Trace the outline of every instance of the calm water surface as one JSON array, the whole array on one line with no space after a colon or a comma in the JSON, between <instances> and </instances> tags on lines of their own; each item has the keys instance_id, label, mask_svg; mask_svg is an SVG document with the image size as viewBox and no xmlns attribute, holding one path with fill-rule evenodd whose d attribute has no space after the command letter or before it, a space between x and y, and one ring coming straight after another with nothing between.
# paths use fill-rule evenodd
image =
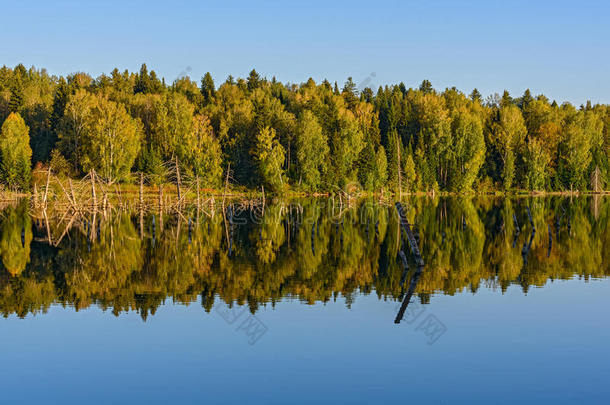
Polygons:
<instances>
[{"instance_id":1,"label":"calm water surface","mask_svg":"<svg viewBox=\"0 0 610 405\"><path fill-rule=\"evenodd\" d=\"M26 204L6 208L0 214L0 286L2 403L296 403L459 402L482 403L608 403L610 392L610 281L610 198L474 199L409 199L402 202L426 266L418 269L393 204L363 200L347 206L327 200L268 201L264 209L233 205L222 215L196 217L195 209L179 215L119 214L89 216L45 222L31 215Z\"/></svg>"}]
</instances>

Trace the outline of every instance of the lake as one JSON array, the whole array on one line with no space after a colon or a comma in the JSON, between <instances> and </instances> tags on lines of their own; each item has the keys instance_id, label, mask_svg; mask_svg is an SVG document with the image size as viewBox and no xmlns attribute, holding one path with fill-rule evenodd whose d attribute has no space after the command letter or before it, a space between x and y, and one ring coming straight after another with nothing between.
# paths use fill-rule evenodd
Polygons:
<instances>
[{"instance_id":1,"label":"lake","mask_svg":"<svg viewBox=\"0 0 610 405\"><path fill-rule=\"evenodd\" d=\"M214 213L184 209L181 213L125 212L59 218L47 222L33 215L27 203L8 206L0 213L0 291L3 403L292 403L462 402L485 403L608 403L610 360L610 226L610 199L599 196L582 197L474 198L404 198L401 205L407 227L402 226L394 201L374 199L343 201L328 199L267 200L264 204L233 203ZM418 247L425 266L419 267L409 241Z\"/></svg>"}]
</instances>

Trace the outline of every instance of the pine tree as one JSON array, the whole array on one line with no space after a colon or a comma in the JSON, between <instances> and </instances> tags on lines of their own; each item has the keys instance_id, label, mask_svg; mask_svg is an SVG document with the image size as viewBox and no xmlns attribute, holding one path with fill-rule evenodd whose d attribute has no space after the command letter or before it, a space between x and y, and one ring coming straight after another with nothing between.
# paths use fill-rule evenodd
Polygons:
<instances>
[{"instance_id":1,"label":"pine tree","mask_svg":"<svg viewBox=\"0 0 610 405\"><path fill-rule=\"evenodd\" d=\"M361 185L364 189L369 191L373 191L376 185L376 175L375 170L376 156L374 148L371 142L367 142L366 146L363 149L360 154L358 164L358 179Z\"/></svg>"},{"instance_id":2,"label":"pine tree","mask_svg":"<svg viewBox=\"0 0 610 405\"><path fill-rule=\"evenodd\" d=\"M9 103L9 112L17 113L21 111L24 103L23 96L23 89L20 83L13 85L11 92Z\"/></svg>"},{"instance_id":3,"label":"pine tree","mask_svg":"<svg viewBox=\"0 0 610 405\"><path fill-rule=\"evenodd\" d=\"M150 93L150 79L147 68L146 64L143 63L141 66L140 71L136 78L134 90L134 93Z\"/></svg>"},{"instance_id":4,"label":"pine tree","mask_svg":"<svg viewBox=\"0 0 610 405\"><path fill-rule=\"evenodd\" d=\"M428 80L423 80L419 88L420 91L425 94L429 94L434 92L434 89L430 81Z\"/></svg>"},{"instance_id":5,"label":"pine tree","mask_svg":"<svg viewBox=\"0 0 610 405\"><path fill-rule=\"evenodd\" d=\"M62 77L58 83L55 92L53 102L51 117L51 129L53 136L53 146L58 139L61 120L64 114L66 105L68 101L70 91L67 83L63 77Z\"/></svg>"},{"instance_id":6,"label":"pine tree","mask_svg":"<svg viewBox=\"0 0 610 405\"><path fill-rule=\"evenodd\" d=\"M210 72L206 72L204 76L202 77L201 82L201 93L203 97L204 105L206 105L210 103L216 92L214 82Z\"/></svg>"},{"instance_id":7,"label":"pine tree","mask_svg":"<svg viewBox=\"0 0 610 405\"><path fill-rule=\"evenodd\" d=\"M352 77L348 77L348 78L343 88L342 94L349 108L353 108L358 100L358 93L356 85L353 81Z\"/></svg>"},{"instance_id":8,"label":"pine tree","mask_svg":"<svg viewBox=\"0 0 610 405\"><path fill-rule=\"evenodd\" d=\"M514 101L507 90L504 90L501 100L500 105L502 107L507 107L510 105L514 104Z\"/></svg>"},{"instance_id":9,"label":"pine tree","mask_svg":"<svg viewBox=\"0 0 610 405\"><path fill-rule=\"evenodd\" d=\"M260 87L261 83L261 79L259 74L257 73L255 69L252 69L252 70L249 74L247 81L247 87L249 91L252 91Z\"/></svg>"},{"instance_id":10,"label":"pine tree","mask_svg":"<svg viewBox=\"0 0 610 405\"><path fill-rule=\"evenodd\" d=\"M410 148L406 148L408 152L403 160L404 160L403 169L404 173L403 180L404 184L404 188L408 191L417 191L416 176L415 167L415 163L413 159L412 153L409 152Z\"/></svg>"},{"instance_id":11,"label":"pine tree","mask_svg":"<svg viewBox=\"0 0 610 405\"><path fill-rule=\"evenodd\" d=\"M482 98L482 96L480 92L479 92L477 88L474 88L469 97L470 97L471 100L477 102L481 102Z\"/></svg>"},{"instance_id":12,"label":"pine tree","mask_svg":"<svg viewBox=\"0 0 610 405\"><path fill-rule=\"evenodd\" d=\"M386 185L387 181L387 156L385 150L383 146L379 146L376 156L374 171L374 176L373 189L378 190L382 188Z\"/></svg>"}]
</instances>

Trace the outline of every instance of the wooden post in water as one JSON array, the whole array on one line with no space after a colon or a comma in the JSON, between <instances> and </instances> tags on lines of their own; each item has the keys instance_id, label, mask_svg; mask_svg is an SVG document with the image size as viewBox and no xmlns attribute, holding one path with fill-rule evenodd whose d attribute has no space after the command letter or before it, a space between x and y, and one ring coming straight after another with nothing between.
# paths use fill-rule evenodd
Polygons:
<instances>
[{"instance_id":1,"label":"wooden post in water","mask_svg":"<svg viewBox=\"0 0 610 405\"><path fill-rule=\"evenodd\" d=\"M139 197L139 219L140 237L142 240L143 236L143 230L144 224L143 226L144 218L144 198L143 193L144 179L143 174L144 173L140 172L140 176Z\"/></svg>"},{"instance_id":2,"label":"wooden post in water","mask_svg":"<svg viewBox=\"0 0 610 405\"><path fill-rule=\"evenodd\" d=\"M119 201L119 205L120 209L123 209L123 204L121 191L120 186L120 184L115 185Z\"/></svg>"},{"instance_id":3,"label":"wooden post in water","mask_svg":"<svg viewBox=\"0 0 610 405\"><path fill-rule=\"evenodd\" d=\"M513 223L514 221L516 235L520 234L520 229L515 213L513 213Z\"/></svg>"},{"instance_id":4,"label":"wooden post in water","mask_svg":"<svg viewBox=\"0 0 610 405\"><path fill-rule=\"evenodd\" d=\"M34 203L34 207L37 208L38 204L38 195L36 183L34 183L33 197Z\"/></svg>"},{"instance_id":5,"label":"wooden post in water","mask_svg":"<svg viewBox=\"0 0 610 405\"><path fill-rule=\"evenodd\" d=\"M158 204L159 212L161 213L163 209L163 186L161 183L159 186L159 191Z\"/></svg>"},{"instance_id":6,"label":"wooden post in water","mask_svg":"<svg viewBox=\"0 0 610 405\"><path fill-rule=\"evenodd\" d=\"M45 190L43 200L43 205L46 209L47 202L48 190L50 181L51 171L51 167L49 164L47 175Z\"/></svg>"},{"instance_id":7,"label":"wooden post in water","mask_svg":"<svg viewBox=\"0 0 610 405\"><path fill-rule=\"evenodd\" d=\"M96 192L95 185L95 178L96 174L94 169L92 169L90 173L91 188L92 192L93 206L93 214L90 229L90 239L94 241L94 235L96 234L96 230L95 228L96 224L97 202Z\"/></svg>"},{"instance_id":8,"label":"wooden post in water","mask_svg":"<svg viewBox=\"0 0 610 405\"><path fill-rule=\"evenodd\" d=\"M200 212L200 190L199 177L197 174L196 179L197 197L197 201L196 220L196 224L200 223L199 222Z\"/></svg>"},{"instance_id":9,"label":"wooden post in water","mask_svg":"<svg viewBox=\"0 0 610 405\"><path fill-rule=\"evenodd\" d=\"M72 200L76 207L78 206L77 203L73 187L72 181L70 177L68 177L69 184L71 196Z\"/></svg>"},{"instance_id":10,"label":"wooden post in water","mask_svg":"<svg viewBox=\"0 0 610 405\"><path fill-rule=\"evenodd\" d=\"M49 222L46 210L46 205L43 209L43 215L47 233L47 237L49 245L53 244L52 243L52 239Z\"/></svg>"},{"instance_id":11,"label":"wooden post in water","mask_svg":"<svg viewBox=\"0 0 610 405\"><path fill-rule=\"evenodd\" d=\"M93 204L94 212L97 208L97 201L95 185L95 171L93 168L90 172L91 191L92 195Z\"/></svg>"},{"instance_id":12,"label":"wooden post in water","mask_svg":"<svg viewBox=\"0 0 610 405\"><path fill-rule=\"evenodd\" d=\"M403 207L399 201L395 204L400 220L401 225L407 236L410 246L412 252L415 257L415 260L419 268L425 265L422 257L416 240L413 234L409 223L404 213Z\"/></svg>"},{"instance_id":13,"label":"wooden post in water","mask_svg":"<svg viewBox=\"0 0 610 405\"><path fill-rule=\"evenodd\" d=\"M159 186L159 198L158 202L159 216L159 227L161 233L163 230L163 186L161 183Z\"/></svg>"},{"instance_id":14,"label":"wooden post in water","mask_svg":"<svg viewBox=\"0 0 610 405\"><path fill-rule=\"evenodd\" d=\"M265 186L261 185L262 195L262 214L264 217L265 203L265 196L264 187Z\"/></svg>"},{"instance_id":15,"label":"wooden post in water","mask_svg":"<svg viewBox=\"0 0 610 405\"><path fill-rule=\"evenodd\" d=\"M225 201L228 187L230 168L230 163L228 163L226 175L225 184L223 195L222 204L223 214L225 210Z\"/></svg>"},{"instance_id":16,"label":"wooden post in water","mask_svg":"<svg viewBox=\"0 0 610 405\"><path fill-rule=\"evenodd\" d=\"M175 165L177 184L177 194L179 207L180 209L181 199L181 183L180 172L178 162L178 157L176 157L175 160Z\"/></svg>"},{"instance_id":17,"label":"wooden post in water","mask_svg":"<svg viewBox=\"0 0 610 405\"><path fill-rule=\"evenodd\" d=\"M397 168L398 180L399 196L399 200L401 199L402 195L401 166L400 146L398 142L400 138L398 138L396 143L397 147Z\"/></svg>"},{"instance_id":18,"label":"wooden post in water","mask_svg":"<svg viewBox=\"0 0 610 405\"><path fill-rule=\"evenodd\" d=\"M225 235L228 246L229 244L229 250L231 246L230 241L228 227L226 219L226 215L225 202L228 186L230 169L230 162L227 167L227 171L226 175L224 193L223 191L222 209L223 221L225 229Z\"/></svg>"}]
</instances>

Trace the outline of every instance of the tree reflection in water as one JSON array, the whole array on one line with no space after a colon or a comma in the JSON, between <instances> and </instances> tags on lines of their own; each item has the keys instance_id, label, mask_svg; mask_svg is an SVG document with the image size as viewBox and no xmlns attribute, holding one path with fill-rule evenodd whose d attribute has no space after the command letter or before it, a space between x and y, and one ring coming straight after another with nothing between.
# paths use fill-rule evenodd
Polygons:
<instances>
[{"instance_id":1,"label":"tree reflection in water","mask_svg":"<svg viewBox=\"0 0 610 405\"><path fill-rule=\"evenodd\" d=\"M329 209L329 199L307 199L267 203L264 213L232 208L226 225L221 215L196 219L194 210L182 214L145 217L141 236L138 214L116 214L96 224L100 228L91 236L91 222L76 220L57 246L48 244L46 225L30 218L27 203L3 209L0 219L0 310L4 316L45 312L53 303L78 309L96 305L116 315L134 309L145 319L169 298L178 303L200 302L208 313L216 300L248 306L253 314L260 305L272 304L286 297L297 297L304 303L325 302L343 295L348 306L360 294L375 294L381 299L402 300L408 290L424 304L435 294L454 294L465 290L476 292L481 286L496 287L503 293L510 284L519 284L525 293L532 286L541 286L553 279L604 277L610 274L610 229L607 225L610 213L610 200L598 197L569 199L550 197L513 199L477 198L414 198L403 202L407 219L413 226L426 267L419 273L410 251L404 248L395 206L362 199L341 211ZM405 251L410 271L406 272L399 253ZM61 233L60 225L50 224L54 232ZM550 232L533 232L534 226Z\"/></svg>"}]
</instances>

